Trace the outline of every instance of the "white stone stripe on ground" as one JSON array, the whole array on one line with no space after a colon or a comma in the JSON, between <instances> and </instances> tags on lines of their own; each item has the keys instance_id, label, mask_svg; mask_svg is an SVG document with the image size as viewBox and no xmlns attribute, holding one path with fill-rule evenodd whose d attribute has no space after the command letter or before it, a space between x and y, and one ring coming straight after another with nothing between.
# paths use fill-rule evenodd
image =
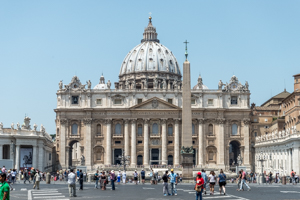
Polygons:
<instances>
[{"instance_id":1,"label":"white stone stripe on ground","mask_svg":"<svg viewBox=\"0 0 300 200\"><path fill-rule=\"evenodd\" d=\"M282 193L300 193L299 191L279 191Z\"/></svg>"},{"instance_id":2,"label":"white stone stripe on ground","mask_svg":"<svg viewBox=\"0 0 300 200\"><path fill-rule=\"evenodd\" d=\"M201 196L205 199L218 199L216 198L220 199L227 198L232 198L232 196L228 195L222 195L224 196L218 195L220 196L215 195L213 196L204 196L206 197ZM191 194L195 194L195 192L188 192Z\"/></svg>"},{"instance_id":3,"label":"white stone stripe on ground","mask_svg":"<svg viewBox=\"0 0 300 200\"><path fill-rule=\"evenodd\" d=\"M43 197L34 197L34 199L38 199L37 198L39 199L44 198L42 199L47 198L49 198L49 196L45 196ZM51 198L64 198L66 196L51 196Z\"/></svg>"},{"instance_id":4,"label":"white stone stripe on ground","mask_svg":"<svg viewBox=\"0 0 300 200\"><path fill-rule=\"evenodd\" d=\"M231 196L239 199L240 200L249 200L249 199L241 197L235 196L236 195L231 195Z\"/></svg>"},{"instance_id":5,"label":"white stone stripe on ground","mask_svg":"<svg viewBox=\"0 0 300 200\"><path fill-rule=\"evenodd\" d=\"M51 193L53 194L49 193L42 193L38 194L34 194L34 196L42 196L40 195L44 196L43 195L45 196L49 195L47 196L56 195L62 195L62 193Z\"/></svg>"},{"instance_id":6,"label":"white stone stripe on ground","mask_svg":"<svg viewBox=\"0 0 300 200\"><path fill-rule=\"evenodd\" d=\"M21 191L27 191L27 188L21 188L20 192Z\"/></svg>"},{"instance_id":7,"label":"white stone stripe on ground","mask_svg":"<svg viewBox=\"0 0 300 200\"><path fill-rule=\"evenodd\" d=\"M156 189L154 188L149 188L143 187L143 189Z\"/></svg>"},{"instance_id":8,"label":"white stone stripe on ground","mask_svg":"<svg viewBox=\"0 0 300 200\"><path fill-rule=\"evenodd\" d=\"M32 200L32 195L31 190L28 190L28 200Z\"/></svg>"}]
</instances>

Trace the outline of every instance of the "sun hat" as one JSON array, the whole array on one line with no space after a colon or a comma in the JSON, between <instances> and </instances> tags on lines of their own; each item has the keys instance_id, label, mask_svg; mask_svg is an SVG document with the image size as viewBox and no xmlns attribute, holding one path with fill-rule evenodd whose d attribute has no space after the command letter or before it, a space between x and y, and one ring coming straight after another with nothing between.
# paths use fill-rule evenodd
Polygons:
<instances>
[{"instance_id":1,"label":"sun hat","mask_svg":"<svg viewBox=\"0 0 300 200\"><path fill-rule=\"evenodd\" d=\"M201 172L198 172L197 175L201 175Z\"/></svg>"}]
</instances>

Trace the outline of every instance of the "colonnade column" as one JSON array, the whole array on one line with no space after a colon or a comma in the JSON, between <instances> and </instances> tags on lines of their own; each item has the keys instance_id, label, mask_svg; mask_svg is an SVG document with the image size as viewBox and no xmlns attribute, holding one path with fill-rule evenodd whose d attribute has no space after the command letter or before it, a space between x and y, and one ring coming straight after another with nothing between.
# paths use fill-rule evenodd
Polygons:
<instances>
[{"instance_id":1,"label":"colonnade column","mask_svg":"<svg viewBox=\"0 0 300 200\"><path fill-rule=\"evenodd\" d=\"M3 145L0 145L0 159L3 159Z\"/></svg>"},{"instance_id":2,"label":"colonnade column","mask_svg":"<svg viewBox=\"0 0 300 200\"><path fill-rule=\"evenodd\" d=\"M130 156L131 160L131 167L135 167L137 163L136 148L136 119L132 119L131 122L131 158Z\"/></svg>"},{"instance_id":3,"label":"colonnade column","mask_svg":"<svg viewBox=\"0 0 300 200\"><path fill-rule=\"evenodd\" d=\"M167 140L166 125L166 119L162 119L162 137L161 135L162 139L162 165L167 165Z\"/></svg>"},{"instance_id":4,"label":"colonnade column","mask_svg":"<svg viewBox=\"0 0 300 200\"><path fill-rule=\"evenodd\" d=\"M39 160L38 165L38 169L42 171L44 171L44 155L43 142L39 142L38 147L39 150L38 151L39 155L38 153L38 162Z\"/></svg>"},{"instance_id":5,"label":"colonnade column","mask_svg":"<svg viewBox=\"0 0 300 200\"><path fill-rule=\"evenodd\" d=\"M179 157L180 146L179 141L180 141L179 130L179 123L180 119L175 119L175 131L174 146L174 166L178 166L180 165L179 160L180 155Z\"/></svg>"},{"instance_id":6,"label":"colonnade column","mask_svg":"<svg viewBox=\"0 0 300 200\"><path fill-rule=\"evenodd\" d=\"M202 119L198 119L199 125L199 132L198 137L199 141L198 152L198 164L200 167L204 166L204 162L203 158L205 150L204 152L204 143L203 138L204 136L203 131L203 127L204 119L200 118Z\"/></svg>"},{"instance_id":7,"label":"colonnade column","mask_svg":"<svg viewBox=\"0 0 300 200\"><path fill-rule=\"evenodd\" d=\"M16 165L15 163L15 170L16 168L18 172L20 168L20 145L16 145L16 163L15 161Z\"/></svg>"},{"instance_id":8,"label":"colonnade column","mask_svg":"<svg viewBox=\"0 0 300 200\"><path fill-rule=\"evenodd\" d=\"M149 165L149 127L148 129L150 119L144 119L144 160L143 165L146 167L150 166Z\"/></svg>"},{"instance_id":9,"label":"colonnade column","mask_svg":"<svg viewBox=\"0 0 300 200\"><path fill-rule=\"evenodd\" d=\"M218 166L223 169L225 169L225 147L224 143L225 139L224 128L225 119L220 119L218 120L219 124L219 132L218 145L219 143L218 148Z\"/></svg>"},{"instance_id":10,"label":"colonnade column","mask_svg":"<svg viewBox=\"0 0 300 200\"><path fill-rule=\"evenodd\" d=\"M112 119L106 119L105 124L106 122L106 132L107 130L106 135L106 154L105 165L111 165L112 163L112 155L111 157L112 150L111 137L112 139L111 125Z\"/></svg>"},{"instance_id":11,"label":"colonnade column","mask_svg":"<svg viewBox=\"0 0 300 200\"><path fill-rule=\"evenodd\" d=\"M125 119L124 128L124 144L125 156L129 156L130 154L130 150L129 135L129 129L128 125L129 121L128 119Z\"/></svg>"},{"instance_id":12,"label":"colonnade column","mask_svg":"<svg viewBox=\"0 0 300 200\"><path fill-rule=\"evenodd\" d=\"M59 138L60 139L59 156L59 160L62 168L66 168L66 153L65 149L66 145L66 140L67 130L68 120L66 119L60 119L60 123L61 127L60 130L61 130Z\"/></svg>"},{"instance_id":13,"label":"colonnade column","mask_svg":"<svg viewBox=\"0 0 300 200\"><path fill-rule=\"evenodd\" d=\"M244 165L248 167L250 167L250 161L249 156L250 158L250 141L249 136L250 138L249 133L249 125L250 121L249 119L245 119L243 122L244 126L243 125L244 133L244 147L245 145L244 154Z\"/></svg>"},{"instance_id":14,"label":"colonnade column","mask_svg":"<svg viewBox=\"0 0 300 200\"><path fill-rule=\"evenodd\" d=\"M32 167L37 168L38 167L37 164L37 146L35 145L34 144L33 149L32 163Z\"/></svg>"},{"instance_id":15,"label":"colonnade column","mask_svg":"<svg viewBox=\"0 0 300 200\"><path fill-rule=\"evenodd\" d=\"M91 118L87 118L83 120L86 127L85 144L85 164L89 170L92 166L92 142L93 144L92 137L92 133L91 128L92 120Z\"/></svg>"}]
</instances>

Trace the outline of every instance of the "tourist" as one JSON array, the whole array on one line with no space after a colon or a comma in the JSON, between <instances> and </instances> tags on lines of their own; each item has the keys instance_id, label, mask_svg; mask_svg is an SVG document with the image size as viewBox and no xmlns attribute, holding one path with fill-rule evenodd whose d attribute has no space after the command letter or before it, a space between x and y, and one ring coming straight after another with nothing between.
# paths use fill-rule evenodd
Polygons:
<instances>
[{"instance_id":1,"label":"tourist","mask_svg":"<svg viewBox=\"0 0 300 200\"><path fill-rule=\"evenodd\" d=\"M136 170L135 170L134 174L133 172L134 180L135 184L139 183L138 182L138 174Z\"/></svg>"},{"instance_id":2,"label":"tourist","mask_svg":"<svg viewBox=\"0 0 300 200\"><path fill-rule=\"evenodd\" d=\"M145 172L143 168L141 172L140 175L141 173L142 184L146 183L145 182Z\"/></svg>"},{"instance_id":3,"label":"tourist","mask_svg":"<svg viewBox=\"0 0 300 200\"><path fill-rule=\"evenodd\" d=\"M98 186L99 176L98 169L94 175L95 185L95 189L98 189Z\"/></svg>"},{"instance_id":4,"label":"tourist","mask_svg":"<svg viewBox=\"0 0 300 200\"><path fill-rule=\"evenodd\" d=\"M9 200L10 198L10 187L8 183L6 181L6 173L5 173L1 171L0 176L0 181L1 185L0 190L0 199L3 200Z\"/></svg>"},{"instance_id":5,"label":"tourist","mask_svg":"<svg viewBox=\"0 0 300 200\"><path fill-rule=\"evenodd\" d=\"M9 186L11 191L13 190L13 187L11 185L12 181L12 177L11 170L8 170L7 174L6 172L7 178L7 182Z\"/></svg>"},{"instance_id":6,"label":"tourist","mask_svg":"<svg viewBox=\"0 0 300 200\"><path fill-rule=\"evenodd\" d=\"M123 184L126 184L126 173L127 172L123 171L122 176Z\"/></svg>"},{"instance_id":7,"label":"tourist","mask_svg":"<svg viewBox=\"0 0 300 200\"><path fill-rule=\"evenodd\" d=\"M269 184L272 184L273 176L272 178L273 175L271 171L269 173Z\"/></svg>"},{"instance_id":8,"label":"tourist","mask_svg":"<svg viewBox=\"0 0 300 200\"><path fill-rule=\"evenodd\" d=\"M196 194L196 200L200 199L201 200L202 200L202 194L204 186L204 180L202 176L201 172L199 172L197 173L196 182L195 188Z\"/></svg>"},{"instance_id":9,"label":"tourist","mask_svg":"<svg viewBox=\"0 0 300 200\"><path fill-rule=\"evenodd\" d=\"M3 173L7 172L6 171L5 165L4 167L3 165L2 172Z\"/></svg>"},{"instance_id":10,"label":"tourist","mask_svg":"<svg viewBox=\"0 0 300 200\"><path fill-rule=\"evenodd\" d=\"M12 173L11 171L12 179L12 183L13 185L16 181L16 176L17 174L16 169L13 169Z\"/></svg>"},{"instance_id":11,"label":"tourist","mask_svg":"<svg viewBox=\"0 0 300 200\"><path fill-rule=\"evenodd\" d=\"M220 195L222 192L222 188L225 196L226 193L226 188L225 190L226 182L226 176L221 168L220 173L218 176L218 180L219 186Z\"/></svg>"},{"instance_id":12,"label":"tourist","mask_svg":"<svg viewBox=\"0 0 300 200\"><path fill-rule=\"evenodd\" d=\"M151 186L153 183L153 179L152 181L153 177L153 171L151 167L150 170L150 175L149 173L150 181Z\"/></svg>"},{"instance_id":13,"label":"tourist","mask_svg":"<svg viewBox=\"0 0 300 200\"><path fill-rule=\"evenodd\" d=\"M115 190L115 182L116 178L114 170L112 170L110 174L111 183L112 189L110 190Z\"/></svg>"},{"instance_id":14,"label":"tourist","mask_svg":"<svg viewBox=\"0 0 300 200\"><path fill-rule=\"evenodd\" d=\"M101 177L100 182L102 190L106 190L107 178L105 174L105 171L103 171Z\"/></svg>"},{"instance_id":15,"label":"tourist","mask_svg":"<svg viewBox=\"0 0 300 200\"><path fill-rule=\"evenodd\" d=\"M24 183L25 185L27 180L30 184L29 176L27 168L26 167L23 173L24 177L25 181L24 179Z\"/></svg>"},{"instance_id":16,"label":"tourist","mask_svg":"<svg viewBox=\"0 0 300 200\"><path fill-rule=\"evenodd\" d=\"M211 171L209 176L210 190L210 195L213 195L214 193L214 188L216 180L216 177L214 171Z\"/></svg>"},{"instance_id":17,"label":"tourist","mask_svg":"<svg viewBox=\"0 0 300 200\"><path fill-rule=\"evenodd\" d=\"M37 169L35 174L33 178L35 180L33 188L34 190L36 186L38 191L39 189L40 182L41 180L41 176L38 170L39 169Z\"/></svg>"},{"instance_id":18,"label":"tourist","mask_svg":"<svg viewBox=\"0 0 300 200\"><path fill-rule=\"evenodd\" d=\"M182 174L180 174L180 182L182 182Z\"/></svg>"},{"instance_id":19,"label":"tourist","mask_svg":"<svg viewBox=\"0 0 300 200\"><path fill-rule=\"evenodd\" d=\"M59 174L59 180L62 181L63 177L63 171L64 170L60 169Z\"/></svg>"},{"instance_id":20,"label":"tourist","mask_svg":"<svg viewBox=\"0 0 300 200\"><path fill-rule=\"evenodd\" d=\"M121 170L119 170L117 176L117 183L120 184L121 180L122 173L121 175Z\"/></svg>"},{"instance_id":21,"label":"tourist","mask_svg":"<svg viewBox=\"0 0 300 200\"><path fill-rule=\"evenodd\" d=\"M76 173L77 177L77 182L79 182L80 172L78 168Z\"/></svg>"},{"instance_id":22,"label":"tourist","mask_svg":"<svg viewBox=\"0 0 300 200\"><path fill-rule=\"evenodd\" d=\"M82 170L79 170L79 177L80 189L78 190L83 190L83 175Z\"/></svg>"},{"instance_id":23,"label":"tourist","mask_svg":"<svg viewBox=\"0 0 300 200\"><path fill-rule=\"evenodd\" d=\"M36 173L36 172L35 168L32 167L30 171L31 180L33 181L33 184L35 184L35 180L34 177Z\"/></svg>"},{"instance_id":24,"label":"tourist","mask_svg":"<svg viewBox=\"0 0 300 200\"><path fill-rule=\"evenodd\" d=\"M254 175L253 171L251 171L250 176L250 182L253 183L254 181Z\"/></svg>"},{"instance_id":25,"label":"tourist","mask_svg":"<svg viewBox=\"0 0 300 200\"><path fill-rule=\"evenodd\" d=\"M171 194L176 196L177 194L176 186L177 184L177 175L175 174L173 169L171 169L171 173L169 174L170 182L171 190Z\"/></svg>"},{"instance_id":26,"label":"tourist","mask_svg":"<svg viewBox=\"0 0 300 200\"><path fill-rule=\"evenodd\" d=\"M241 191L242 189L244 183L248 189L249 192L251 189L246 182L246 174L243 170L242 168L241 170L242 177L241 182L240 189L237 191Z\"/></svg>"},{"instance_id":27,"label":"tourist","mask_svg":"<svg viewBox=\"0 0 300 200\"><path fill-rule=\"evenodd\" d=\"M203 178L204 182L203 187L203 191L206 196L206 187L208 180L208 178L206 174L204 169L202 169L201 177Z\"/></svg>"},{"instance_id":28,"label":"tourist","mask_svg":"<svg viewBox=\"0 0 300 200\"><path fill-rule=\"evenodd\" d=\"M68 175L68 180L69 196L72 197L76 197L76 176L73 172L73 169L71 169L69 174Z\"/></svg>"},{"instance_id":29,"label":"tourist","mask_svg":"<svg viewBox=\"0 0 300 200\"><path fill-rule=\"evenodd\" d=\"M168 171L167 170L163 176L162 175L163 183L163 192L164 196L171 195L169 192L168 187L168 177L169 179L168 175Z\"/></svg>"},{"instance_id":30,"label":"tourist","mask_svg":"<svg viewBox=\"0 0 300 200\"><path fill-rule=\"evenodd\" d=\"M64 180L67 181L68 173L66 169L64 172Z\"/></svg>"},{"instance_id":31,"label":"tourist","mask_svg":"<svg viewBox=\"0 0 300 200\"><path fill-rule=\"evenodd\" d=\"M241 181L242 179L242 174L240 170L238 176L237 181L237 185L238 187L237 192L240 188ZM242 190L245 190L243 188L242 186Z\"/></svg>"},{"instance_id":32,"label":"tourist","mask_svg":"<svg viewBox=\"0 0 300 200\"><path fill-rule=\"evenodd\" d=\"M157 169L155 172L155 184L159 183L158 182L159 176Z\"/></svg>"}]
</instances>

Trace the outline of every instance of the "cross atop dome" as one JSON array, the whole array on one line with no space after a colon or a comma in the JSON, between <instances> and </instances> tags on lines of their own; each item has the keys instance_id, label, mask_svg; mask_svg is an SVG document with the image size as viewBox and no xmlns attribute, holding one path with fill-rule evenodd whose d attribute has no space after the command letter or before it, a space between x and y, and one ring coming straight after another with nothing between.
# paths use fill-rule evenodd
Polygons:
<instances>
[{"instance_id":1,"label":"cross atop dome","mask_svg":"<svg viewBox=\"0 0 300 200\"><path fill-rule=\"evenodd\" d=\"M150 14L149 19L149 21L148 26L144 29L143 38L141 41L142 43L146 41L152 41L160 43L159 42L159 40L157 38L156 28L154 27L153 27L152 23L152 19L151 14L152 14L150 11L149 16Z\"/></svg>"}]
</instances>

